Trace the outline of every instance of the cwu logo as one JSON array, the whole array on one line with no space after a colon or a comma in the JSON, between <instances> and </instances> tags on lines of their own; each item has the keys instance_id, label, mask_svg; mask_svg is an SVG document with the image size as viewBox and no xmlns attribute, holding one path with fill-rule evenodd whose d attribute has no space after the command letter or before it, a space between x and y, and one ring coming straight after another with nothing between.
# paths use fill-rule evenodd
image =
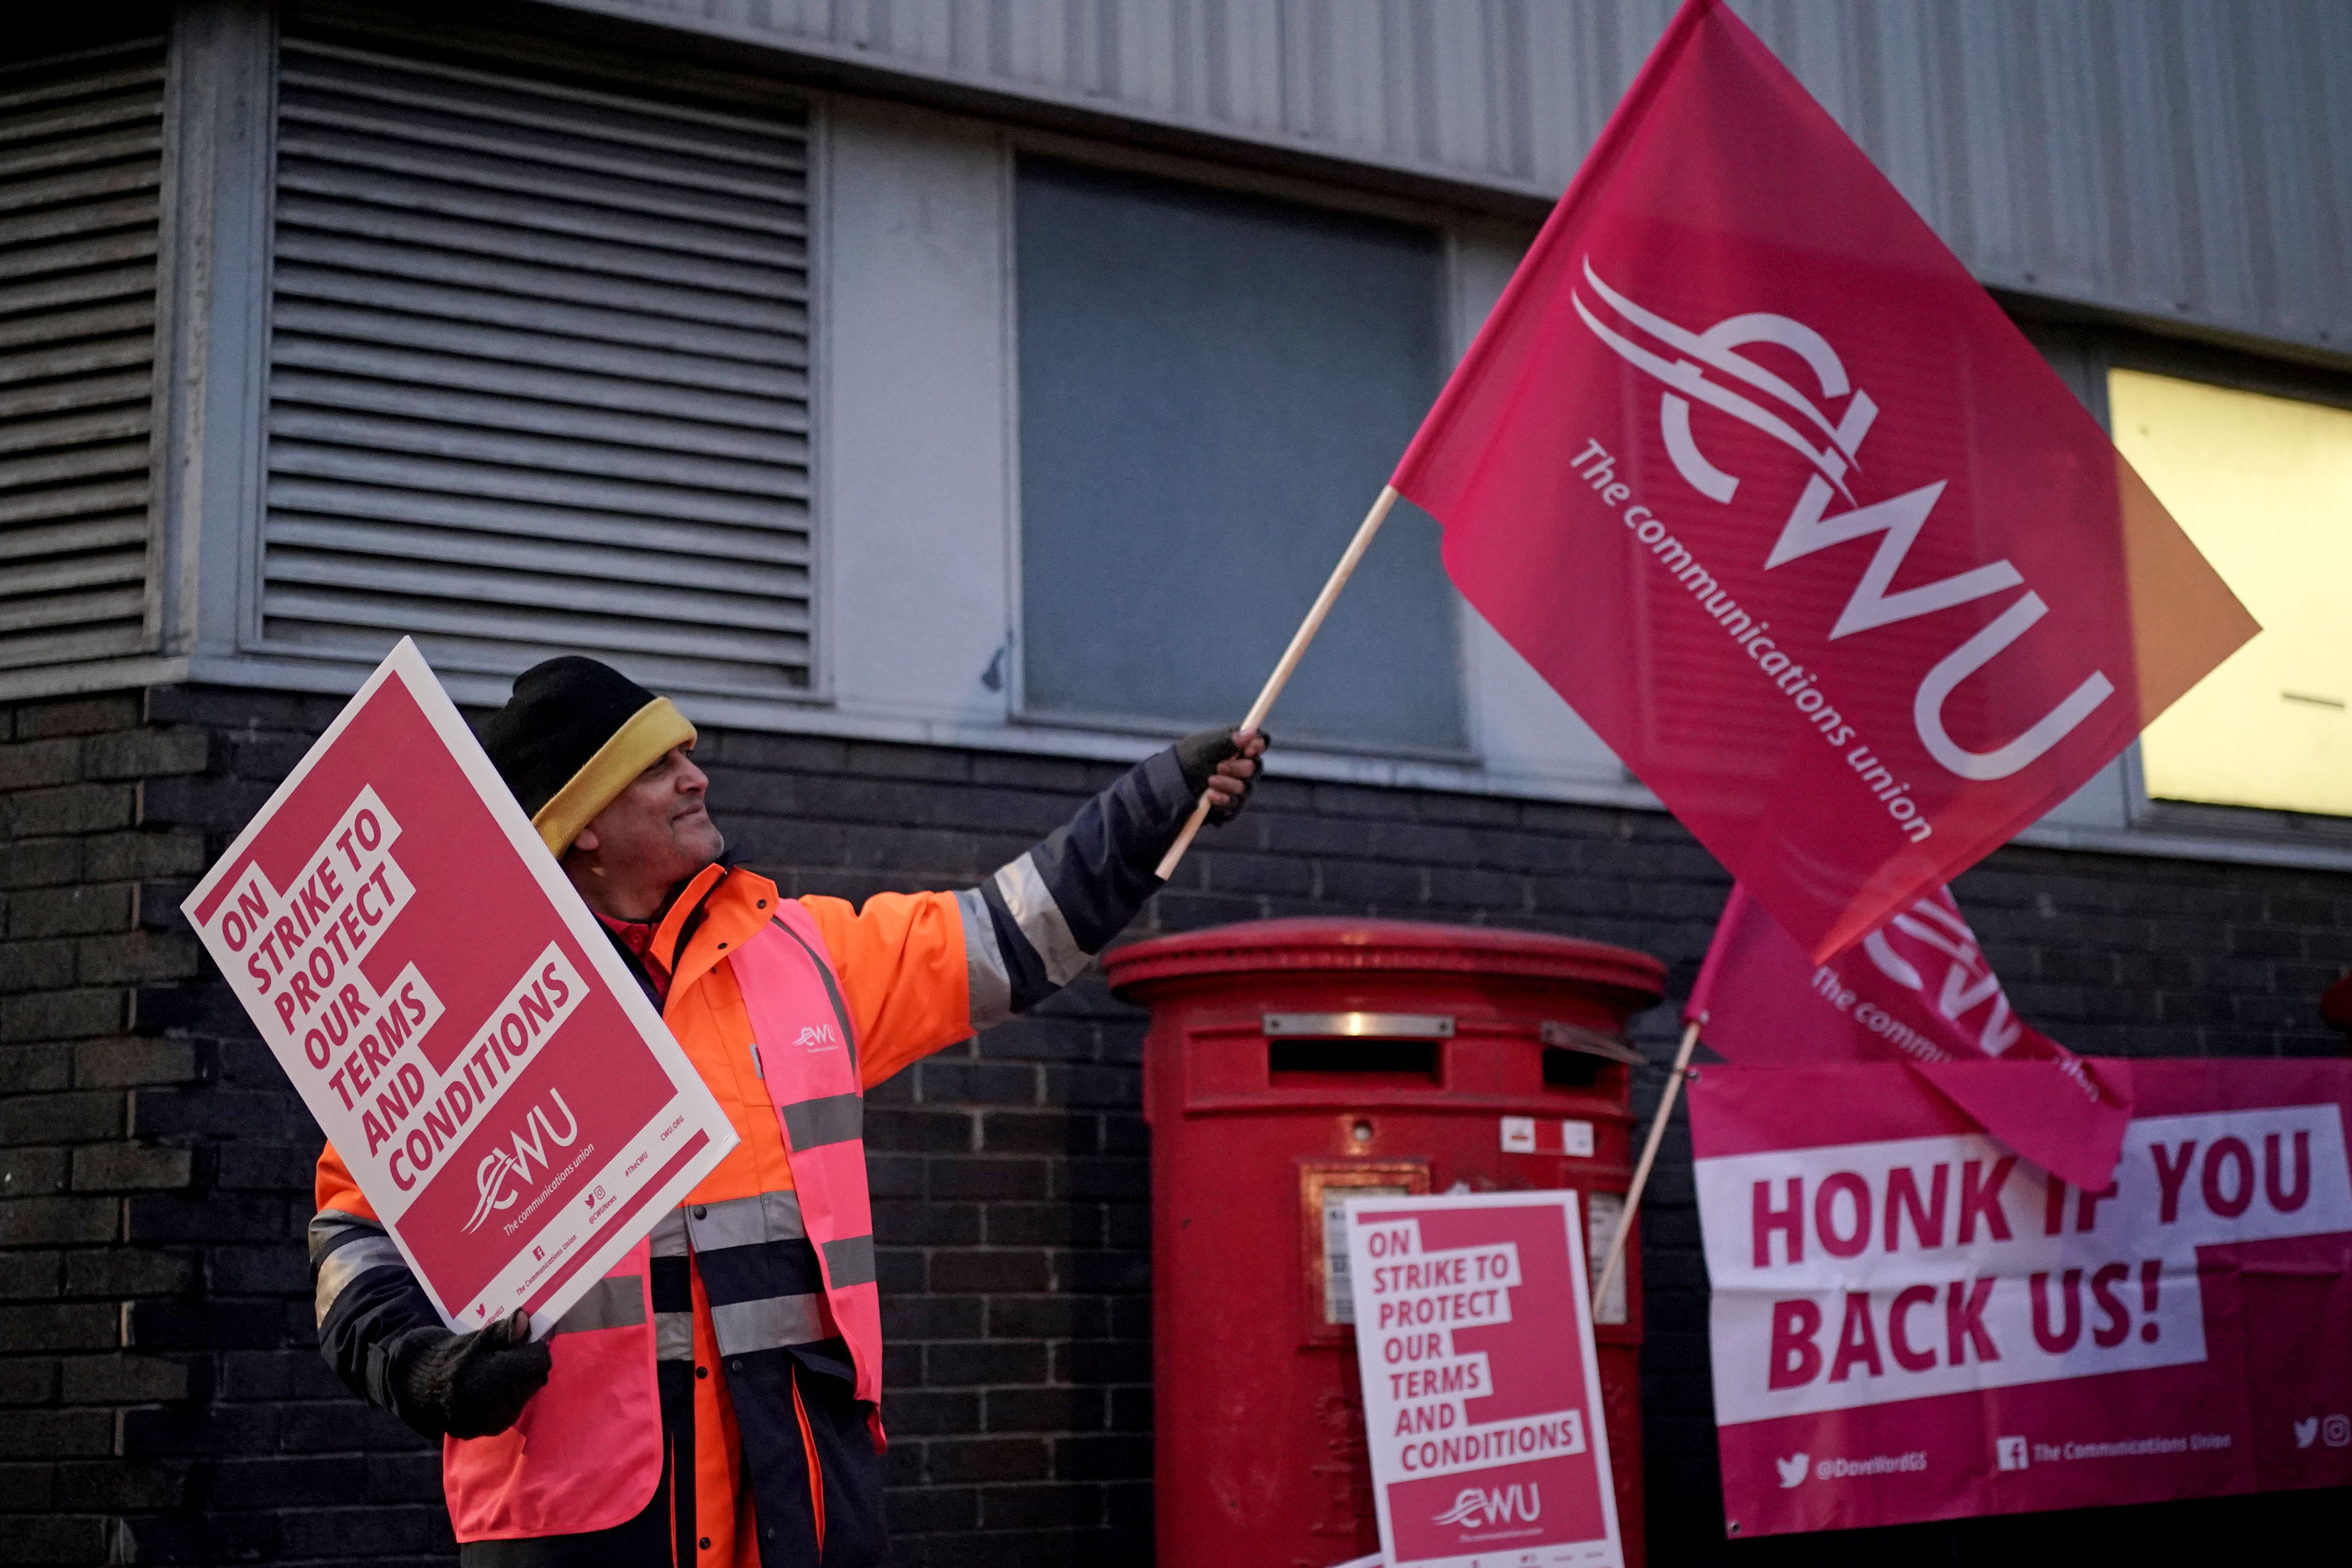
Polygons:
<instances>
[{"instance_id":1,"label":"cwu logo","mask_svg":"<svg viewBox=\"0 0 2352 1568\"><path fill-rule=\"evenodd\" d=\"M1601 280L1587 258L1583 279L1619 324L1605 322L1580 291L1571 298L1583 324L1620 357L1664 384L1658 413L1664 447L1677 472L1700 496L1719 504L1730 504L1744 481L1713 464L1696 439L1693 404L1703 404L1787 446L1811 471L1763 566L1768 571L1849 541L1879 535L1879 546L1827 637L1830 642L2025 586L2023 575L2006 558L1901 590L1892 586L1948 483L1942 480L1864 505L1856 500L1848 479L1861 468L1859 452L1881 412L1821 332L1791 318L1769 312L1740 313L1695 332L1647 310ZM1915 729L1930 757L1958 778L1985 783L2009 777L2038 761L2115 692L2112 681L2097 670L2015 738L1980 752L1963 748L1947 731L1943 708L1959 684L1983 668L2047 615L2050 606L2030 587L1989 624L1946 654L1921 680L1912 706ZM1818 398L1738 351L1761 343L1787 352L1803 364L1818 389ZM1843 411L1833 416L1823 405L1843 399ZM1828 514L1835 498L1846 510Z\"/></svg>"},{"instance_id":2,"label":"cwu logo","mask_svg":"<svg viewBox=\"0 0 2352 1568\"><path fill-rule=\"evenodd\" d=\"M1864 939L1863 948L1875 967L1890 979L1928 1000L1944 1019L1966 1031L1964 1017L1982 1005L1985 1009L1977 1029L1977 1044L1987 1056L2000 1057L2021 1038L2023 1031L1948 888L1938 888ZM1929 977L1941 965L1940 990L1931 989Z\"/></svg>"},{"instance_id":3,"label":"cwu logo","mask_svg":"<svg viewBox=\"0 0 2352 1568\"><path fill-rule=\"evenodd\" d=\"M532 1106L506 1147L496 1147L477 1164L478 1203L463 1231L469 1234L480 1228L492 1213L511 1208L520 1198L515 1185L529 1191L534 1167L543 1175L550 1165L549 1146L567 1147L576 1141L580 1129L558 1090L550 1089L549 1099L567 1121L566 1131L557 1134L546 1108Z\"/></svg>"},{"instance_id":4,"label":"cwu logo","mask_svg":"<svg viewBox=\"0 0 2352 1568\"><path fill-rule=\"evenodd\" d=\"M1494 1524L1536 1521L1541 1510L1539 1486L1514 1484L1507 1489L1463 1488L1450 1508L1432 1519L1434 1525L1474 1531Z\"/></svg>"}]
</instances>

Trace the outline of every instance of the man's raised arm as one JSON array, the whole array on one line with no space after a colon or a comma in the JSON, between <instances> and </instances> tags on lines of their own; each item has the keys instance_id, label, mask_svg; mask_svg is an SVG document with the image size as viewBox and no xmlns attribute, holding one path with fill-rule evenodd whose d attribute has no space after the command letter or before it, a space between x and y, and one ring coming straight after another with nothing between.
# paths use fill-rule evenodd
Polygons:
<instances>
[{"instance_id":1,"label":"man's raised arm","mask_svg":"<svg viewBox=\"0 0 2352 1568\"><path fill-rule=\"evenodd\" d=\"M1089 802L1067 823L978 886L956 895L963 911L973 1029L984 1028L1037 1005L1076 977L1132 920L1160 883L1153 870L1204 790L1222 784L1212 821L1230 820L1249 790L1265 740L1212 730L1190 736L1134 767Z\"/></svg>"}]
</instances>

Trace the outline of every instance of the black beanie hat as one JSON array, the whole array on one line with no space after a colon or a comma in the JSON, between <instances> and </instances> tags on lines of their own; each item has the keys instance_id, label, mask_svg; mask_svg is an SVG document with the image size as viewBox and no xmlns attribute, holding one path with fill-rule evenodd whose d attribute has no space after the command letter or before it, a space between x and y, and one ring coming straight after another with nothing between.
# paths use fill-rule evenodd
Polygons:
<instances>
[{"instance_id":1,"label":"black beanie hat","mask_svg":"<svg viewBox=\"0 0 2352 1568\"><path fill-rule=\"evenodd\" d=\"M667 698L656 697L599 660L566 655L537 664L516 679L509 702L482 723L478 737L494 765L553 854L561 856L587 824L625 790L635 778L671 748L695 740L696 731Z\"/></svg>"}]
</instances>

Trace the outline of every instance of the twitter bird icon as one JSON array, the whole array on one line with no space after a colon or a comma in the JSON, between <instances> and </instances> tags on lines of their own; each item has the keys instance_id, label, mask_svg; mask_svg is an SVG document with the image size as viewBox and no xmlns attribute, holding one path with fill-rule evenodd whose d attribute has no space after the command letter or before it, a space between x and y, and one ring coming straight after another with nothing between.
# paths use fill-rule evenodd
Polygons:
<instances>
[{"instance_id":1,"label":"twitter bird icon","mask_svg":"<svg viewBox=\"0 0 2352 1568\"><path fill-rule=\"evenodd\" d=\"M1775 1459L1780 1487L1784 1489L1795 1489L1806 1479L1811 1456L1803 1451L1794 1455Z\"/></svg>"}]
</instances>

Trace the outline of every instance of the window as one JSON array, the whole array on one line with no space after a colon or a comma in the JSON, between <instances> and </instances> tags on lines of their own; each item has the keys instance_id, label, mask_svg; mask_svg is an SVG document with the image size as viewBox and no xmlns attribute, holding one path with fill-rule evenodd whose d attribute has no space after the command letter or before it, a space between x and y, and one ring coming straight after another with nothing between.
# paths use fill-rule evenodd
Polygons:
<instances>
[{"instance_id":1,"label":"window","mask_svg":"<svg viewBox=\"0 0 2352 1568\"><path fill-rule=\"evenodd\" d=\"M1444 257L1435 233L1394 223L1027 158L1018 167L1016 205L1024 709L1031 715L1177 727L1231 721L1245 711L1442 384ZM1285 736L1457 753L1465 747L1455 602L1441 570L1435 525L1400 505L1284 696L1272 727Z\"/></svg>"},{"instance_id":2,"label":"window","mask_svg":"<svg viewBox=\"0 0 2352 1568\"><path fill-rule=\"evenodd\" d=\"M2352 620L2342 601L2352 574L2352 412L2131 371L2116 371L2110 376L2110 415L2117 446L2264 629L2148 728L2142 741L2147 789L2156 798L2352 816Z\"/></svg>"}]
</instances>

